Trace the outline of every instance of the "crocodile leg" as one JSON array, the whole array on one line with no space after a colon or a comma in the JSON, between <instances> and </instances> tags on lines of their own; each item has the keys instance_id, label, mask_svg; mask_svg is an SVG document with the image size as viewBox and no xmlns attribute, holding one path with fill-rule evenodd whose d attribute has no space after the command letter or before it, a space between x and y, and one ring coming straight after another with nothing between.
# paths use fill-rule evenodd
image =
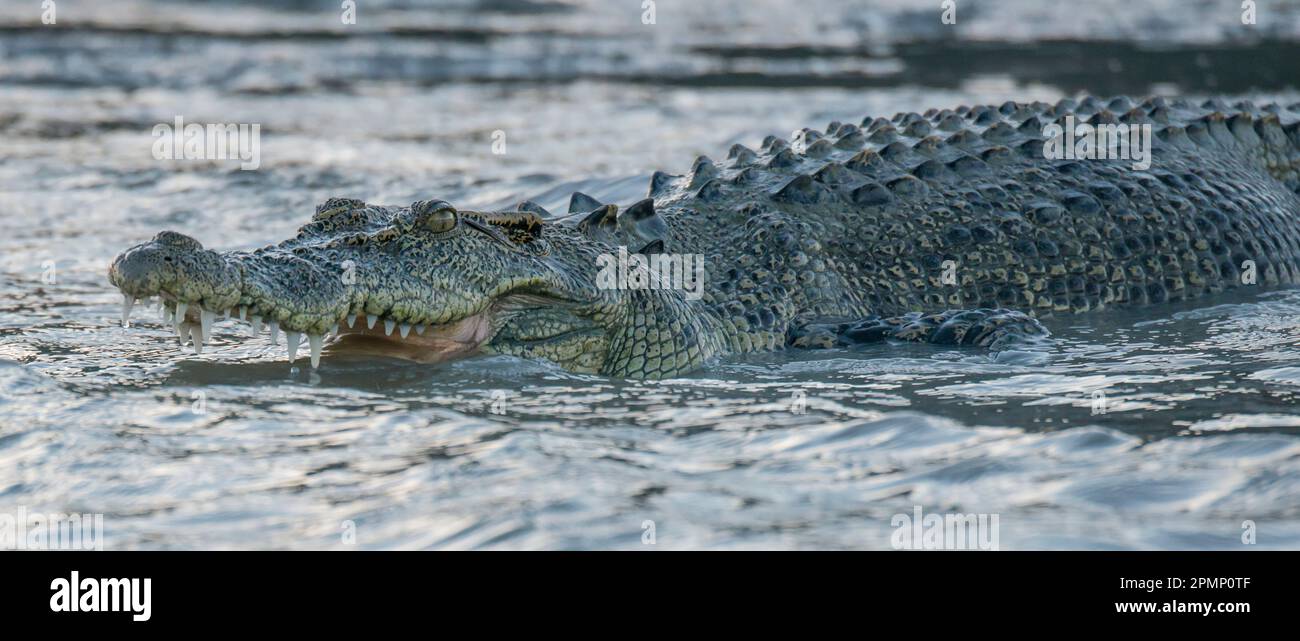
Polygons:
<instances>
[{"instance_id":1,"label":"crocodile leg","mask_svg":"<svg viewBox=\"0 0 1300 641\"><path fill-rule=\"evenodd\" d=\"M791 332L788 344L793 347L810 348L842 347L891 339L946 345L976 346L999 349L1015 342L1045 337L1049 332L1035 318L1014 310L981 308L968 310L951 310L935 313L915 312L890 318L870 317L851 322L831 323L811 323Z\"/></svg>"}]
</instances>

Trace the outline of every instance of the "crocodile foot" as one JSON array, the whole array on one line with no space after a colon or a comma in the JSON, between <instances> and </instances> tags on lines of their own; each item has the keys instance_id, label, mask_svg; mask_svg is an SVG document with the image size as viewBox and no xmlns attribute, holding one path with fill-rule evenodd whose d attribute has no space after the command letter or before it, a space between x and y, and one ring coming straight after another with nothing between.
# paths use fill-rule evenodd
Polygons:
<instances>
[{"instance_id":1,"label":"crocodile foot","mask_svg":"<svg viewBox=\"0 0 1300 641\"><path fill-rule=\"evenodd\" d=\"M842 347L882 341L891 338L899 340L937 344L985 347L996 351L1018 342L1046 337L1050 332L1034 318L1015 310L982 308L969 310L951 310L934 313L913 312L902 316L885 318L873 317L852 322L832 323L811 323L791 332L788 345L799 348L823 348Z\"/></svg>"}]
</instances>

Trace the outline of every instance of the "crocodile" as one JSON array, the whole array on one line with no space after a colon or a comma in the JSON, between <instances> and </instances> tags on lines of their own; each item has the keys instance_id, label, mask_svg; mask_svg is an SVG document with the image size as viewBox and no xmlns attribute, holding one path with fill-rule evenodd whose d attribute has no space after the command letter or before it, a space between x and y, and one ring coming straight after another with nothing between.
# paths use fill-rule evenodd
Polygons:
<instances>
[{"instance_id":1,"label":"crocodile","mask_svg":"<svg viewBox=\"0 0 1300 641\"><path fill-rule=\"evenodd\" d=\"M314 368L325 344L381 340L407 358L433 363L484 352L550 360L571 371L649 380L684 375L724 356L796 348L835 348L876 341L912 341L999 349L1048 335L1040 318L1196 299L1238 287L1296 285L1300 273L1300 107L1238 101L1086 96L1055 102L1014 102L905 113L767 137L757 150L736 143L722 162L699 156L686 174L652 173L647 197L623 208L574 191L566 213L555 215L530 200L503 211L465 211L436 198L401 206L379 206L348 198L329 198L289 240L255 250L217 252L178 232L164 231L115 257L107 276L123 295L123 325L136 301L156 296L180 339L198 351L210 339L218 313L248 321L254 334L285 332L291 363L306 335ZM1146 166L1122 157L1053 157L1051 125L1125 126L1152 134ZM693 291L647 268L680 265L683 258L698 257L700 287ZM608 279L612 258L642 278Z\"/></svg>"}]
</instances>

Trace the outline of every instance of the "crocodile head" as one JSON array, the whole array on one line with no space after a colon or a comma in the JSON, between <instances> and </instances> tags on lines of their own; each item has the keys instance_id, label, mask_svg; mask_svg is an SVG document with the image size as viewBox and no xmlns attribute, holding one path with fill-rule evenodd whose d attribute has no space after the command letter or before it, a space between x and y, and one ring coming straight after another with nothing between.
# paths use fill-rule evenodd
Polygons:
<instances>
[{"instance_id":1,"label":"crocodile head","mask_svg":"<svg viewBox=\"0 0 1300 641\"><path fill-rule=\"evenodd\" d=\"M314 367L326 342L383 348L384 352L430 363L483 352L545 358L575 371L654 377L686 371L714 352L692 340L680 347L690 357L675 358L675 348L650 362L625 337L644 336L647 324L669 323L694 335L701 320L692 318L679 292L630 292L598 285L599 266L610 245L594 240L577 227L550 223L533 211L491 212L461 211L441 200L419 201L407 207L370 206L358 200L333 198L318 207L315 216L292 239L253 251L215 252L183 234L167 231L118 255L109 269L109 281L124 293L124 320L135 300L158 296L183 343L192 339L197 352L209 338L215 317L222 313L248 321L256 334L264 324L274 340L282 330L288 339L290 360L306 334Z\"/></svg>"}]
</instances>

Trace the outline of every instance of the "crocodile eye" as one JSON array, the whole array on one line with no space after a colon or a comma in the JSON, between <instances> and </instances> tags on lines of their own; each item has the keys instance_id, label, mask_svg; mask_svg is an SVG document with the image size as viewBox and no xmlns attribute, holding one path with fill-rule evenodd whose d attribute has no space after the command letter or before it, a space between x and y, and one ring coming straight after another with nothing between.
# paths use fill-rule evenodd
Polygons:
<instances>
[{"instance_id":1,"label":"crocodile eye","mask_svg":"<svg viewBox=\"0 0 1300 641\"><path fill-rule=\"evenodd\" d=\"M457 214L454 208L446 207L433 212L425 217L424 222L424 227L428 230L435 233L445 233L454 229L457 223Z\"/></svg>"}]
</instances>

